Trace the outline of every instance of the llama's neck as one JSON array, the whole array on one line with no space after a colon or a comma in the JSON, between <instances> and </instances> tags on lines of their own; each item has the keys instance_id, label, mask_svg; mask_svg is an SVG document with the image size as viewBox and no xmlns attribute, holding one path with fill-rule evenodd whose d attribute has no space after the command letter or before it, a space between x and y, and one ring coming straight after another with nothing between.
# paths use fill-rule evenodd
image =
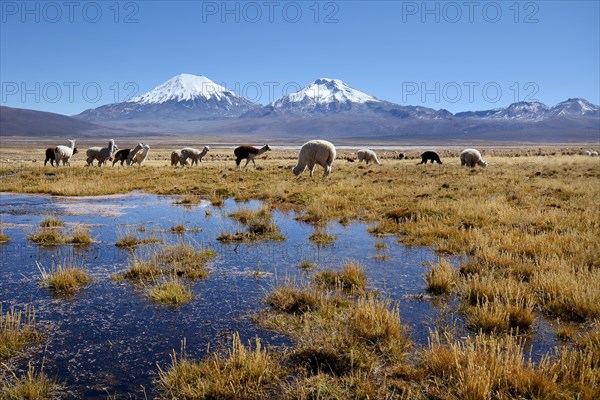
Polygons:
<instances>
[{"instance_id":1,"label":"llama's neck","mask_svg":"<svg viewBox=\"0 0 600 400\"><path fill-rule=\"evenodd\" d=\"M268 150L268 146L264 146L258 150L257 155L261 155L262 154Z\"/></svg>"}]
</instances>

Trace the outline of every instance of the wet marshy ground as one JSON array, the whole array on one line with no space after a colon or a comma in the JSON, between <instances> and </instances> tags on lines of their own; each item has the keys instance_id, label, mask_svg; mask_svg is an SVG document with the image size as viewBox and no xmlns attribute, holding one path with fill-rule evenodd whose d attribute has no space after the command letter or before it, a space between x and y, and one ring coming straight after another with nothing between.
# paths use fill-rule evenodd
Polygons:
<instances>
[{"instance_id":1,"label":"wet marshy ground","mask_svg":"<svg viewBox=\"0 0 600 400\"><path fill-rule=\"evenodd\" d=\"M277 333L261 329L251 318L264 308L264 297L279 282L291 277L305 279L311 275L297 267L304 259L316 263L318 268L338 269L346 259L354 259L364 266L370 288L399 303L402 322L411 328L412 340L419 346L425 346L430 328L446 324L462 326L461 318L452 302L438 302L426 296L423 277L424 263L438 260L435 251L425 248L406 248L393 237L377 238L369 234L365 224L353 223L346 226L334 223L324 229L336 238L330 245L318 246L309 240L315 227L295 220L295 215L274 212L274 221L286 241L223 244L216 239L222 232L235 232L241 226L227 215L241 207L259 209L261 202L238 203L227 199L222 207L213 207L207 202L189 206L175 205L177 198L136 193L124 195L73 198L2 193L0 197L0 215L4 231L12 240L1 246L0 301L4 310L32 305L35 309L38 327L48 339L31 352L10 361L18 368L25 365L29 359L39 362L44 359L46 374L60 381L64 398L106 398L107 394L130 395L134 398L152 395L158 366L168 366L172 350L179 351L185 338L187 355L200 358L207 350L228 344L232 332L239 332L243 342L258 336L267 345L287 345L290 339ZM190 282L194 300L178 307L162 305L151 301L140 286L127 281L116 281L111 277L128 268L134 253L142 258L161 246L181 242L215 250L217 255L209 264L210 275L207 279ZM57 296L47 289L39 286L40 273L36 261L47 269L66 260L84 267L94 281L81 291L69 296ZM87 226L95 242L88 246L41 247L28 241L27 236L35 231L41 220L49 216L61 219L65 224L64 231L81 224ZM533 355L544 353L554 343L542 318L538 318L530 342ZM117 248L115 242L129 232L137 236L158 238L163 243L142 245L133 250ZM181 234L169 232L171 228L181 223L189 230Z\"/></svg>"}]
</instances>

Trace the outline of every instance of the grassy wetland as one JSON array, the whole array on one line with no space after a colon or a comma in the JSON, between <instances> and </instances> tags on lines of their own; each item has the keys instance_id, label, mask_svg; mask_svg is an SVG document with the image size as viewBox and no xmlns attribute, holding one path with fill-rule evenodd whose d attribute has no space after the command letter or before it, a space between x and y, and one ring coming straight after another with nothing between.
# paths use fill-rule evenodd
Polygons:
<instances>
[{"instance_id":1,"label":"grassy wetland","mask_svg":"<svg viewBox=\"0 0 600 400\"><path fill-rule=\"evenodd\" d=\"M98 242L77 254L86 262L101 254L106 263L90 269L95 278L69 302L93 302L95 297L116 302L94 306L106 314L84 316L90 323L122 308L128 317L158 313L157 332L168 328L177 332L162 343L151 343L141 365L149 371L142 384L157 398L279 398L300 399L391 398L426 399L598 398L600 382L600 159L578 155L564 148L483 150L489 168L461 169L456 150L441 151L443 165L417 165L416 152L403 161L381 155L382 166L348 162L352 150L341 150L328 179L317 166L312 180L306 172L296 179L290 171L296 160L293 150L272 151L268 158L257 159L259 168L237 171L227 149L211 151L199 167L170 168L166 149L151 152L151 159L141 168L86 168L76 156L71 168L42 167L29 161L0 162L0 192L78 197L144 193L154 196L171 196L164 203L171 214L145 215L147 208L134 208L136 199L123 199L123 223L140 223L146 237L160 237L159 244L118 248L119 228L109 228L118 219L107 206L105 215L90 222L89 234ZM3 232L12 239L6 246L28 243L27 235L68 231L63 227L39 225L49 217L42 212L26 229L3 222ZM21 307L28 302L27 295L12 297L23 278L0 288L0 299L6 310L13 300ZM315 257L299 254L292 260L272 256L269 249L291 249L298 242ZM30 245L37 258L51 257L45 252L60 252L69 237L48 239L62 248ZM428 251L433 257L400 259L400 251ZM7 389L15 379L8 364L0 374ZM39 359L34 353L11 357L13 365ZM81 218L72 206L61 222L76 224ZM109 334L95 345L127 346ZM2 149L2 160L24 158L19 151ZM271 274L259 280L244 273L259 268ZM13 246L4 259L24 263ZM59 309L75 307L61 299L51 299ZM115 391L108 377L97 385ZM418 320L421 310L427 310L428 320ZM323 253L336 255L322 263ZM161 302L180 305L164 308ZM411 264L410 274L402 265ZM181 234L164 234L171 229Z\"/></svg>"}]
</instances>

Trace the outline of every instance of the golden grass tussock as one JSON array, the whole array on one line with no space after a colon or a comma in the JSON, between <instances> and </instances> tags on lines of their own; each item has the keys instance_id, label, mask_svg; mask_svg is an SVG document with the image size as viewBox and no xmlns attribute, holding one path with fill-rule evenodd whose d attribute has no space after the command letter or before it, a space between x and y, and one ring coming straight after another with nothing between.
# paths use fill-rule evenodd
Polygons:
<instances>
[{"instance_id":1,"label":"golden grass tussock","mask_svg":"<svg viewBox=\"0 0 600 400\"><path fill-rule=\"evenodd\" d=\"M156 244L161 242L161 240L153 236L142 238L137 237L134 233L129 233L123 235L116 241L115 246L123 248L133 248L143 244Z\"/></svg>"},{"instance_id":2,"label":"golden grass tussock","mask_svg":"<svg viewBox=\"0 0 600 400\"><path fill-rule=\"evenodd\" d=\"M114 277L118 279L121 277L128 280L137 281L143 281L152 280L162 274L161 270L157 263L153 260L144 260L134 257L128 269L118 276Z\"/></svg>"},{"instance_id":3,"label":"golden grass tussock","mask_svg":"<svg viewBox=\"0 0 600 400\"><path fill-rule=\"evenodd\" d=\"M72 229L71 236L67 239L67 243L78 245L88 245L94 242L90 234L89 227L78 225Z\"/></svg>"},{"instance_id":4,"label":"golden grass tussock","mask_svg":"<svg viewBox=\"0 0 600 400\"><path fill-rule=\"evenodd\" d=\"M179 243L178 245L166 246L156 251L145 259L138 257L134 257L128 269L117 276L117 279L122 278L135 281L143 281L154 280L162 275L173 275L190 279L202 279L208 277L207 263L217 255L212 249L205 249L197 250L192 245L185 243Z\"/></svg>"},{"instance_id":5,"label":"golden grass tussock","mask_svg":"<svg viewBox=\"0 0 600 400\"><path fill-rule=\"evenodd\" d=\"M284 363L293 365L294 377L284 388L284 398L305 398L312 393L320 393L324 395L343 396L364 391L366 395L378 398L387 390L384 383L393 367L405 362L411 345L406 333L406 328L401 324L398 305L372 294L356 297L338 283L327 286L315 283L301 283L287 281L272 290L265 300L272 310L258 317L258 321L267 328L285 332L291 335L294 342ZM346 264L356 268L351 261Z\"/></svg>"},{"instance_id":6,"label":"golden grass tussock","mask_svg":"<svg viewBox=\"0 0 600 400\"><path fill-rule=\"evenodd\" d=\"M345 263L345 264L340 271L334 271L328 270L318 271L314 276L314 280L318 285L332 290L338 288L350 293L363 294L366 287L366 277L363 266L352 260Z\"/></svg>"},{"instance_id":7,"label":"golden grass tussock","mask_svg":"<svg viewBox=\"0 0 600 400\"><path fill-rule=\"evenodd\" d=\"M314 262L304 259L306 260L303 260L296 266L300 269L306 271L311 270L317 267L317 264Z\"/></svg>"},{"instance_id":8,"label":"golden grass tussock","mask_svg":"<svg viewBox=\"0 0 600 400\"><path fill-rule=\"evenodd\" d=\"M173 226L167 231L169 232L177 234L183 234L186 232L199 232L201 228L196 227L190 228L186 228L185 225L181 224L177 224Z\"/></svg>"},{"instance_id":9,"label":"golden grass tussock","mask_svg":"<svg viewBox=\"0 0 600 400\"><path fill-rule=\"evenodd\" d=\"M169 231L170 232L178 234L182 234L186 232L186 229L184 225L182 224L177 224L170 228Z\"/></svg>"},{"instance_id":10,"label":"golden grass tussock","mask_svg":"<svg viewBox=\"0 0 600 400\"><path fill-rule=\"evenodd\" d=\"M246 227L246 232L238 231L234 234L226 232L222 233L217 239L224 242L252 241L263 240L274 240L276 241L285 240L285 237L281 235L277 227L272 220L272 214L270 208L264 207L255 211L245 207L242 207L228 216L236 220Z\"/></svg>"},{"instance_id":11,"label":"golden grass tussock","mask_svg":"<svg viewBox=\"0 0 600 400\"><path fill-rule=\"evenodd\" d=\"M321 309L326 303L328 299L322 292L312 287L297 287L288 284L276 287L266 298L265 302L275 311L292 314L302 314Z\"/></svg>"},{"instance_id":12,"label":"golden grass tussock","mask_svg":"<svg viewBox=\"0 0 600 400\"><path fill-rule=\"evenodd\" d=\"M386 388L374 380L373 377L366 373L358 373L335 377L329 374L320 372L315 374L303 374L285 386L282 397L287 400L312 400L316 399L325 400L368 399L383 399L388 398L411 399L418 400L412 392L409 397L400 394L398 390L387 392Z\"/></svg>"},{"instance_id":13,"label":"golden grass tussock","mask_svg":"<svg viewBox=\"0 0 600 400\"><path fill-rule=\"evenodd\" d=\"M528 291L527 284L510 277L495 276L491 274L483 275L468 275L461 283L459 288L462 298L462 304L460 308L467 316L467 324L473 331L494 332L521 332L529 330L533 324L535 300L533 295Z\"/></svg>"},{"instance_id":14,"label":"golden grass tussock","mask_svg":"<svg viewBox=\"0 0 600 400\"><path fill-rule=\"evenodd\" d=\"M6 243L11 241L10 237L8 235L1 231L0 232L0 244Z\"/></svg>"},{"instance_id":15,"label":"golden grass tussock","mask_svg":"<svg viewBox=\"0 0 600 400\"><path fill-rule=\"evenodd\" d=\"M19 311L12 307L4 313L0 304L0 361L6 360L20 351L27 345L41 341L43 338L42 334L37 331L35 324L35 312L33 307L26 307L24 311Z\"/></svg>"},{"instance_id":16,"label":"golden grass tussock","mask_svg":"<svg viewBox=\"0 0 600 400\"><path fill-rule=\"evenodd\" d=\"M335 240L335 236L329 233L321 227L317 227L314 232L314 233L309 236L309 240L314 243L320 246L322 246L330 244L334 242Z\"/></svg>"},{"instance_id":17,"label":"golden grass tussock","mask_svg":"<svg viewBox=\"0 0 600 400\"><path fill-rule=\"evenodd\" d=\"M57 218L51 217L46 217L48 218L44 218L39 224L39 227L43 228L58 227L62 227L65 225L63 221Z\"/></svg>"},{"instance_id":18,"label":"golden grass tussock","mask_svg":"<svg viewBox=\"0 0 600 400\"><path fill-rule=\"evenodd\" d=\"M41 264L37 263L41 275L40 278L40 285L49 289L57 294L66 294L73 293L86 286L93 281L83 268L64 262L53 266L50 271L47 271Z\"/></svg>"},{"instance_id":19,"label":"golden grass tussock","mask_svg":"<svg viewBox=\"0 0 600 400\"><path fill-rule=\"evenodd\" d=\"M81 225L76 226L70 231L70 236L67 236L59 229L64 226L63 222L57 219L51 218L46 218L41 223L37 230L28 236L28 240L41 246L59 246L64 244L83 245L87 245L92 244L93 240L90 234L89 228Z\"/></svg>"},{"instance_id":20,"label":"golden grass tussock","mask_svg":"<svg viewBox=\"0 0 600 400\"><path fill-rule=\"evenodd\" d=\"M193 246L185 243L181 243L176 245L163 247L160 251L155 254L154 259L157 263L167 267L170 273L192 279L199 279L206 278L208 275L206 268L208 261L216 256L216 253L211 249L196 250Z\"/></svg>"},{"instance_id":21,"label":"golden grass tussock","mask_svg":"<svg viewBox=\"0 0 600 400\"><path fill-rule=\"evenodd\" d=\"M146 289L149 297L153 300L159 303L175 305L179 305L192 300L193 296L191 289L179 280L176 275L174 275L162 280Z\"/></svg>"},{"instance_id":22,"label":"golden grass tussock","mask_svg":"<svg viewBox=\"0 0 600 400\"><path fill-rule=\"evenodd\" d=\"M196 205L200 203L201 199L199 196L196 196L187 194L183 196L180 200L174 201L173 204L180 205Z\"/></svg>"},{"instance_id":23,"label":"golden grass tussock","mask_svg":"<svg viewBox=\"0 0 600 400\"><path fill-rule=\"evenodd\" d=\"M600 318L600 269L574 271L576 270L561 269L554 271L547 271L536 273L533 278L531 283L539 295L539 301L543 306L544 311L551 315L570 321L581 322Z\"/></svg>"},{"instance_id":24,"label":"golden grass tussock","mask_svg":"<svg viewBox=\"0 0 600 400\"><path fill-rule=\"evenodd\" d=\"M13 371L7 370L0 373L0 398L7 400L25 400L32 399L40 400L51 399L58 386L56 382L45 375L43 369L43 365L38 371L30 362L24 374L18 375Z\"/></svg>"},{"instance_id":25,"label":"golden grass tussock","mask_svg":"<svg viewBox=\"0 0 600 400\"><path fill-rule=\"evenodd\" d=\"M559 390L551 375L546 375L544 370L525 358L522 345L518 339L510 336L496 337L482 335L460 341L453 342L448 338L441 338L438 332L434 332L430 338L430 347L421 353L421 366L426 372L431 393L444 393L443 398L479 399L542 398L558 398Z\"/></svg>"},{"instance_id":26,"label":"golden grass tussock","mask_svg":"<svg viewBox=\"0 0 600 400\"><path fill-rule=\"evenodd\" d=\"M349 326L355 336L368 345L376 348L378 353L383 357L391 357L394 361L402 358L406 353L410 346L410 342L407 338L406 329L401 325L398 305L388 300L382 300L373 295L363 298L359 298L355 306L350 308L349 322Z\"/></svg>"},{"instance_id":27,"label":"golden grass tussock","mask_svg":"<svg viewBox=\"0 0 600 400\"><path fill-rule=\"evenodd\" d=\"M64 244L67 242L67 238L61 233L59 229L51 227L52 228L40 228L32 234L28 236L28 240L41 246L56 246Z\"/></svg>"},{"instance_id":28,"label":"golden grass tussock","mask_svg":"<svg viewBox=\"0 0 600 400\"><path fill-rule=\"evenodd\" d=\"M426 291L435 295L439 295L450 294L456 285L457 283L457 272L450 262L441 258L437 264L431 264L428 271L423 275L426 282Z\"/></svg>"},{"instance_id":29,"label":"golden grass tussock","mask_svg":"<svg viewBox=\"0 0 600 400\"><path fill-rule=\"evenodd\" d=\"M234 333L232 340L231 348L224 354L213 353L200 361L192 361L183 356L179 357L174 352L172 356L171 365L165 369L159 368L158 387L162 398L199 399L256 399L273 398L279 393L278 388L285 372L276 355L269 352L262 345L258 337L253 343L246 346L242 343L238 333Z\"/></svg>"}]
</instances>

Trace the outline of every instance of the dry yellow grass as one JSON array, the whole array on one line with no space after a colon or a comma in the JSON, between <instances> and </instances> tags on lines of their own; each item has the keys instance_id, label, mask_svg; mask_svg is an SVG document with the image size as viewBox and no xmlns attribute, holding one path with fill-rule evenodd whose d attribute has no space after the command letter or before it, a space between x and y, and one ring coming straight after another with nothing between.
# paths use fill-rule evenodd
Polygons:
<instances>
[{"instance_id":1,"label":"dry yellow grass","mask_svg":"<svg viewBox=\"0 0 600 400\"><path fill-rule=\"evenodd\" d=\"M363 266L354 261L347 261L340 271L334 271L328 270L318 271L314 276L314 280L318 285L330 290L340 289L346 292L360 294L364 293L366 285L366 277Z\"/></svg>"},{"instance_id":2,"label":"dry yellow grass","mask_svg":"<svg viewBox=\"0 0 600 400\"><path fill-rule=\"evenodd\" d=\"M122 236L115 242L115 246L123 248L134 248L142 244L152 244L161 243L160 239L153 236L142 238L137 237L134 233L127 233Z\"/></svg>"},{"instance_id":3,"label":"dry yellow grass","mask_svg":"<svg viewBox=\"0 0 600 400\"><path fill-rule=\"evenodd\" d=\"M53 266L51 270L47 272L38 262L38 267L41 273L40 280L40 284L58 294L66 294L75 292L91 283L92 279L83 269L65 262L64 263Z\"/></svg>"},{"instance_id":4,"label":"dry yellow grass","mask_svg":"<svg viewBox=\"0 0 600 400\"><path fill-rule=\"evenodd\" d=\"M33 308L27 308L23 311L18 311L13 308L4 313L0 304L0 361L5 360L17 353L27 345L42 340L42 335L36 330L35 323L35 313Z\"/></svg>"},{"instance_id":5,"label":"dry yellow grass","mask_svg":"<svg viewBox=\"0 0 600 400\"><path fill-rule=\"evenodd\" d=\"M145 259L134 257L130 266L127 270L115 277L117 279L122 278L135 281L145 281L157 279L160 275L173 275L190 279L202 279L208 277L208 272L206 268L208 261L217 255L212 249L195 249L192 245L185 243L178 243L180 244L169 246L165 246L157 250Z\"/></svg>"},{"instance_id":6,"label":"dry yellow grass","mask_svg":"<svg viewBox=\"0 0 600 400\"><path fill-rule=\"evenodd\" d=\"M455 270L451 263L444 259L440 259L438 263L430 265L429 271L424 274L424 276L427 286L427 291L436 295L449 294L453 289L456 284L457 279Z\"/></svg>"},{"instance_id":7,"label":"dry yellow grass","mask_svg":"<svg viewBox=\"0 0 600 400\"><path fill-rule=\"evenodd\" d=\"M93 241L88 227L78 225L73 228L70 236L67 240L68 243L78 245L90 245Z\"/></svg>"},{"instance_id":8,"label":"dry yellow grass","mask_svg":"<svg viewBox=\"0 0 600 400\"><path fill-rule=\"evenodd\" d=\"M247 232L238 231L234 234L225 232L218 237L218 240L226 242L268 240L286 240L280 233L279 230L272 220L272 215L271 211L268 207L264 207L258 210L254 211L246 207L242 207L229 216L238 221L246 227Z\"/></svg>"},{"instance_id":9,"label":"dry yellow grass","mask_svg":"<svg viewBox=\"0 0 600 400\"><path fill-rule=\"evenodd\" d=\"M201 169L173 169L165 158L141 168L123 170L85 169L75 162L74 167L53 169L24 164L0 164L4 176L0 183L0 191L85 195L112 194L135 189L162 194L198 196L222 206L224 198L262 200L269 209L295 210L301 220L322 227L329 221L347 222L354 219L373 223L372 234L394 234L403 244L433 246L439 253L464 256L453 286L460 301L460 308L476 337L467 339L447 338L447 342L432 340L432 347L425 350L414 370L402 362L389 369L382 355L347 333L351 314L347 298L338 294L302 294L294 289L282 289L267 324L271 328L297 330L300 340L291 355L304 367L297 380L285 386L287 398L341 397L362 393L374 399L393 393L410 398L479 398L598 398L598 344L592 332L599 317L600 222L598 218L600 166L597 158L561 154L561 150L521 150L500 150L485 154L490 166L486 169L460 169L456 153L446 152L443 166L415 166L415 160L384 160L381 167L363 168L344 161L342 151L329 178L294 177L288 169L295 163L290 152L261 161L261 170L235 171L233 162L208 158ZM535 309L575 325L580 333L563 336L569 345L581 347L558 349L536 367L526 360L512 328L530 329ZM495 332L494 336L478 335L479 329ZM377 377L368 371L382 372Z\"/></svg>"},{"instance_id":10,"label":"dry yellow grass","mask_svg":"<svg viewBox=\"0 0 600 400\"><path fill-rule=\"evenodd\" d=\"M427 391L446 399L503 399L526 398L574 398L591 399L596 398L600 393L598 386L600 375L597 364L593 363L595 349L574 350L565 348L555 355L548 355L537 365L525 357L522 343L517 339L509 335L500 337L482 335L457 341L434 332L431 337L429 349L423 351L421 355L421 366L426 372Z\"/></svg>"},{"instance_id":11,"label":"dry yellow grass","mask_svg":"<svg viewBox=\"0 0 600 400\"><path fill-rule=\"evenodd\" d=\"M147 289L148 296L153 300L160 303L175 305L179 305L191 300L193 296L190 288L184 284L174 275L161 281Z\"/></svg>"},{"instance_id":12,"label":"dry yellow grass","mask_svg":"<svg viewBox=\"0 0 600 400\"><path fill-rule=\"evenodd\" d=\"M526 291L535 295L534 305L565 320L588 321L598 317L596 289L590 282L599 281L595 275L600 268L600 224L597 217L600 166L596 158L573 155L570 149L525 150L500 149L489 152L489 168L471 170L459 167L458 158L445 158L445 165L432 168L414 165L414 160L385 160L379 168L360 168L343 160L343 151L334 165L334 173L328 178L293 177L288 168L294 163L292 150L270 155L268 160L262 160L260 170L236 171L232 160L224 161L221 157L230 151L215 152L204 162L202 169L175 169L168 166L168 151L155 150L158 159L141 168L123 170L82 168L76 161L71 168L44 168L34 164L0 163L5 176L0 183L0 190L69 195L94 195L116 193L136 189L156 193L208 198L216 205L228 197L240 200L261 199L267 207L298 211L301 220L320 226L331 220L346 221L358 219L374 222L373 233L394 234L405 244L434 246L441 253L469 256L469 261L460 267L463 276L494 270L494 276L525 283ZM552 288L553 282L568 282L568 288L559 296ZM225 235L224 239L244 239L246 232ZM591 275L587 281L577 277L586 269ZM456 152L448 151L445 157L456 157ZM126 186L121 184L124 177L128 177Z\"/></svg>"},{"instance_id":13,"label":"dry yellow grass","mask_svg":"<svg viewBox=\"0 0 600 400\"><path fill-rule=\"evenodd\" d=\"M41 246L56 246L61 245L67 242L67 238L61 233L59 229L52 227L40 227L37 231L28 236L28 240Z\"/></svg>"},{"instance_id":14,"label":"dry yellow grass","mask_svg":"<svg viewBox=\"0 0 600 400\"><path fill-rule=\"evenodd\" d=\"M285 371L274 356L261 346L261 341L257 338L252 345L245 346L237 333L233 335L232 345L227 354L221 355L214 353L201 361L190 361L185 356L179 357L173 352L171 365L165 370L159 368L159 376L158 385L162 399L255 399L274 398L277 393L276 389Z\"/></svg>"},{"instance_id":15,"label":"dry yellow grass","mask_svg":"<svg viewBox=\"0 0 600 400\"><path fill-rule=\"evenodd\" d=\"M58 385L44 374L43 366L38 370L29 362L27 370L24 374L18 375L14 372L9 370L0 372L0 397L4 400L41 400L50 399Z\"/></svg>"}]
</instances>

